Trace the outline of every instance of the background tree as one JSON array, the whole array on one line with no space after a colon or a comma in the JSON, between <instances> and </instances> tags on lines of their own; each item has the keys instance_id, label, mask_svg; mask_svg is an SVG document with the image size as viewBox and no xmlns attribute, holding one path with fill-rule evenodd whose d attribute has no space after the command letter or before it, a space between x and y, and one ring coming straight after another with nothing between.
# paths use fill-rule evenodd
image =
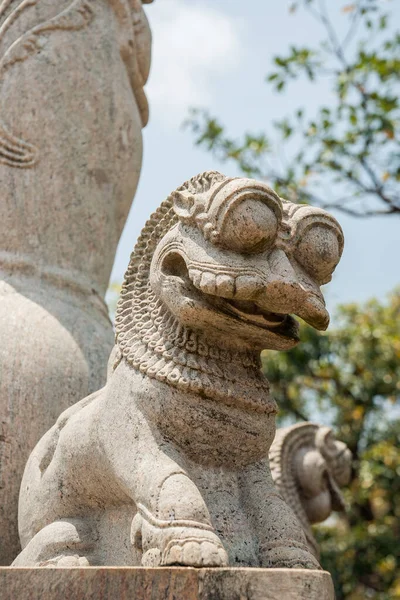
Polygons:
<instances>
[{"instance_id":1,"label":"background tree","mask_svg":"<svg viewBox=\"0 0 400 600\"><path fill-rule=\"evenodd\" d=\"M400 289L392 294L386 304L373 300L364 305L350 304L339 308L333 329L323 334L306 325L302 326L301 343L297 348L285 353L267 351L263 355L263 365L281 410L280 422L301 420L322 421L332 425L339 439L345 441L351 450L354 458L352 481L347 492L348 513L334 520L334 524L316 527L316 533L321 545L323 566L333 574L338 600L360 600L368 598L379 600L394 600L400 597L400 406Z\"/></svg>"},{"instance_id":2,"label":"background tree","mask_svg":"<svg viewBox=\"0 0 400 600\"><path fill-rule=\"evenodd\" d=\"M296 78L306 77L312 87L328 77L332 85L333 101L311 115L301 105L293 115L274 123L276 138L263 133L245 133L240 140L232 138L218 119L203 109L193 108L186 124L194 134L196 144L208 150L221 160L232 160L244 175L267 180L282 196L295 202L307 202L358 217L381 215L400 215L399 81L400 77L400 37L384 8L390 5L378 0L364 0L339 6L349 19L347 34L340 38L330 17L325 0L303 0L291 3L290 12L308 10L324 30L325 42L313 47L290 47L286 55L273 57L273 69L267 76L267 82L282 94ZM323 421L333 426L339 438L347 443L354 455L353 477L347 493L349 512L328 525L316 528L322 551L322 563L333 575L338 600L400 600L400 290L396 290L386 303L373 300L364 305L349 305L339 308L331 331L322 335L306 325L302 326L302 345L287 353L264 353L263 364L281 409L281 422L305 420ZM287 162L277 161L276 146L283 147Z\"/></svg>"},{"instance_id":3,"label":"background tree","mask_svg":"<svg viewBox=\"0 0 400 600\"><path fill-rule=\"evenodd\" d=\"M292 201L307 202L327 208L336 208L350 215L361 216L400 214L400 151L398 141L399 128L400 32L390 27L390 16L384 12L383 0L363 0L342 6L341 10L350 16L347 34L340 40L326 7L326 0L304 0L291 3L290 11L294 13L302 8L310 12L324 29L325 41L315 47L290 47L287 55L274 57L272 70L266 80L280 93L284 92L291 82L305 76L311 85L318 85L322 78L329 78L335 98L330 105L321 107L316 114L311 115L300 105L294 115L274 123L278 138L273 141L266 133L245 133L239 141L232 138L218 119L203 109L194 108L186 124L193 130L196 144L209 150L220 159L233 161L245 175L268 180L282 196ZM284 144L288 162L276 162L276 143Z\"/></svg>"}]
</instances>

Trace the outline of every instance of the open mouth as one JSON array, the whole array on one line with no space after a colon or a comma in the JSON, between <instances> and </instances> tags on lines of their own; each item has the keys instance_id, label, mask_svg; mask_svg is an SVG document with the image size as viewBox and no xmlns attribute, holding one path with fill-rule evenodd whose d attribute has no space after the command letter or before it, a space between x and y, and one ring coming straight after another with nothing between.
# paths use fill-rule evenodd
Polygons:
<instances>
[{"instance_id":1,"label":"open mouth","mask_svg":"<svg viewBox=\"0 0 400 600\"><path fill-rule=\"evenodd\" d=\"M253 301L224 300L228 305L230 311L231 311L236 315L246 320L250 320L262 326L266 326L269 328L279 327L287 320L288 315L264 311L259 308Z\"/></svg>"},{"instance_id":2,"label":"open mouth","mask_svg":"<svg viewBox=\"0 0 400 600\"><path fill-rule=\"evenodd\" d=\"M288 337L298 341L299 338L298 334L299 326L297 321L290 315L265 311L260 308L256 303L249 301L230 300L220 298L214 300L213 304L217 303L220 310L230 316L252 325L258 327L274 332L281 336Z\"/></svg>"}]
</instances>

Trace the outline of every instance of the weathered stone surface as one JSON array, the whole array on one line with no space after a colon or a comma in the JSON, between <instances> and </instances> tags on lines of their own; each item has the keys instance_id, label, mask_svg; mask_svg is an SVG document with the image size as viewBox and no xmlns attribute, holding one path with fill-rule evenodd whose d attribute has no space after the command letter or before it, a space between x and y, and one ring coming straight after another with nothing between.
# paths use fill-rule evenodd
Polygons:
<instances>
[{"instance_id":1,"label":"weathered stone surface","mask_svg":"<svg viewBox=\"0 0 400 600\"><path fill-rule=\"evenodd\" d=\"M265 348L286 350L298 343L298 324L290 314L296 314L318 329L327 328L329 318L319 286L329 280L341 254L344 239L337 221L324 211L283 201L267 185L252 180L228 178L214 171L194 177L169 197L147 223L139 239L126 274L116 317L117 346L106 387L67 410L37 445L28 462L21 487L19 525L23 549L14 566L159 565L286 567L318 568L319 564L308 548L302 527L273 484L267 454L274 438L276 406L260 368L260 351Z\"/></svg>"},{"instance_id":2,"label":"weathered stone surface","mask_svg":"<svg viewBox=\"0 0 400 600\"><path fill-rule=\"evenodd\" d=\"M276 486L288 505L292 508L304 529L310 549L316 557L320 557L318 545L313 535L311 525L325 520L331 515L332 511L345 511L345 503L340 487L347 485L350 481L351 473L352 453L344 443L335 439L332 429L307 422L284 428L278 429L269 453L272 477Z\"/></svg>"},{"instance_id":3,"label":"weathered stone surface","mask_svg":"<svg viewBox=\"0 0 400 600\"><path fill-rule=\"evenodd\" d=\"M18 493L24 465L33 447L62 411L104 384L107 360L113 344L113 333L104 299L117 245L135 192L141 167L142 143L141 129L147 119L147 106L143 90L150 63L150 34L140 0L4 0L0 5L0 321L0 564L9 564L18 552L17 513Z\"/></svg>"},{"instance_id":4,"label":"weathered stone surface","mask_svg":"<svg viewBox=\"0 0 400 600\"><path fill-rule=\"evenodd\" d=\"M334 600L333 586L330 575L324 571L272 569L207 569L175 568L134 568L36 569L0 569L0 600L28 600L32 598L39 598L55 600L133 600Z\"/></svg>"}]
</instances>

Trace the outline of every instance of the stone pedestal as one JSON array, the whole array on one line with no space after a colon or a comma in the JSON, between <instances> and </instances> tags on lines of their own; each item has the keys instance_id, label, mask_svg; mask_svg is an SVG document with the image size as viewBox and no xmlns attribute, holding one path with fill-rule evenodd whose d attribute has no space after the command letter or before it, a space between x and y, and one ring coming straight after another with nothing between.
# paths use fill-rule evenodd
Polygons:
<instances>
[{"instance_id":1,"label":"stone pedestal","mask_svg":"<svg viewBox=\"0 0 400 600\"><path fill-rule=\"evenodd\" d=\"M53 600L225 600L335 600L331 577L327 572L307 570L285 569L244 569L144 568L92 568L78 569L0 568L0 600L20 600L42 598Z\"/></svg>"}]
</instances>

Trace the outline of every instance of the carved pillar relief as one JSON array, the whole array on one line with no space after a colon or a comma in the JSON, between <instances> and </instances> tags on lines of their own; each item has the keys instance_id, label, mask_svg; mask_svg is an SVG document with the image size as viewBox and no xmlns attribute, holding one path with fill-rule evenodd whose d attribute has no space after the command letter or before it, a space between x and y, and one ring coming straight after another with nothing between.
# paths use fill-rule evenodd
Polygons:
<instances>
[{"instance_id":1,"label":"carved pillar relief","mask_svg":"<svg viewBox=\"0 0 400 600\"><path fill-rule=\"evenodd\" d=\"M26 459L35 444L63 410L104 384L107 360L113 343L113 332L104 300L117 245L137 187L142 161L142 128L148 120L148 108L143 89L149 72L151 36L141 2L136 0L4 0L0 4L0 219L1 227L0 256L0 426L0 564L9 564L18 552L17 521L18 491Z\"/></svg>"}]
</instances>

